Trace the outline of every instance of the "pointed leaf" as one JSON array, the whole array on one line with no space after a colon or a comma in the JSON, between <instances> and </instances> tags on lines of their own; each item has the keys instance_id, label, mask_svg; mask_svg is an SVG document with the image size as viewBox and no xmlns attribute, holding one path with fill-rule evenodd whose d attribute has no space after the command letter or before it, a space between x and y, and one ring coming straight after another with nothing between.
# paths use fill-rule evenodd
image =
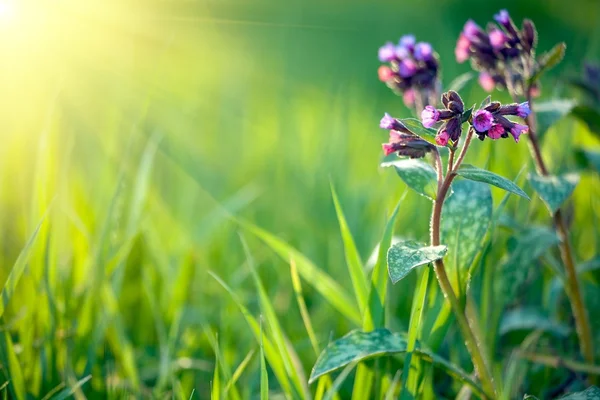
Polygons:
<instances>
[{"instance_id":1,"label":"pointed leaf","mask_svg":"<svg viewBox=\"0 0 600 400\"><path fill-rule=\"evenodd\" d=\"M416 135L430 143L436 145L435 138L436 134L436 130L428 128L425 128L420 120L413 118L408 118L400 120L405 126L409 130Z\"/></svg>"},{"instance_id":2,"label":"pointed leaf","mask_svg":"<svg viewBox=\"0 0 600 400\"><path fill-rule=\"evenodd\" d=\"M576 101L568 99L555 99L545 102L535 103L535 109L537 120L537 129L536 133L540 138L545 134L548 129L562 118L571 112L571 111L576 104Z\"/></svg>"},{"instance_id":3,"label":"pointed leaf","mask_svg":"<svg viewBox=\"0 0 600 400\"><path fill-rule=\"evenodd\" d=\"M559 336L566 337L570 332L570 328L562 323L553 320L540 309L532 308L517 308L506 312L501 320L499 331L500 335L503 335L509 332L519 330L539 330L553 333Z\"/></svg>"},{"instance_id":4,"label":"pointed leaf","mask_svg":"<svg viewBox=\"0 0 600 400\"><path fill-rule=\"evenodd\" d=\"M491 102L491 95L488 95L481 103L479 108L482 109L489 105Z\"/></svg>"},{"instance_id":5,"label":"pointed leaf","mask_svg":"<svg viewBox=\"0 0 600 400\"><path fill-rule=\"evenodd\" d=\"M415 268L419 266L428 264L444 257L447 251L446 246L428 246L412 241L403 241L392 246L389 250L387 255L388 267L388 271L391 279L394 284L405 277Z\"/></svg>"},{"instance_id":6,"label":"pointed leaf","mask_svg":"<svg viewBox=\"0 0 600 400\"><path fill-rule=\"evenodd\" d=\"M577 149L575 155L575 156L579 166L583 168L589 168L593 169L597 172L600 172L600 152L596 151L592 151L583 149Z\"/></svg>"},{"instance_id":7,"label":"pointed leaf","mask_svg":"<svg viewBox=\"0 0 600 400\"><path fill-rule=\"evenodd\" d=\"M535 190L546 205L551 213L552 214L570 197L579 181L579 176L572 173L560 176L543 176L530 174L529 181L534 190Z\"/></svg>"},{"instance_id":8,"label":"pointed leaf","mask_svg":"<svg viewBox=\"0 0 600 400\"><path fill-rule=\"evenodd\" d=\"M445 262L447 271L454 288L458 295L465 293L469 279L468 273L471 265L476 255L481 249L480 244L484 237L492 217L492 201L491 190L487 184L466 180L461 180L453 183L454 194L446 200L443 207L441 225L441 240L448 248L448 256Z\"/></svg>"},{"instance_id":9,"label":"pointed leaf","mask_svg":"<svg viewBox=\"0 0 600 400\"><path fill-rule=\"evenodd\" d=\"M592 386L581 392L579 392L568 394L560 398L560 400L596 400L600 399L600 390L597 386Z\"/></svg>"},{"instance_id":10,"label":"pointed leaf","mask_svg":"<svg viewBox=\"0 0 600 400\"><path fill-rule=\"evenodd\" d=\"M437 193L437 175L432 166L423 161L414 159L404 159L382 164L383 167L393 166L400 177L409 187L424 196L432 200L435 200Z\"/></svg>"},{"instance_id":11,"label":"pointed leaf","mask_svg":"<svg viewBox=\"0 0 600 400\"><path fill-rule=\"evenodd\" d=\"M471 79L473 78L474 74L471 72L467 72L462 74L457 77L452 81L451 82L448 87L448 90L452 90L458 92L460 92Z\"/></svg>"},{"instance_id":12,"label":"pointed leaf","mask_svg":"<svg viewBox=\"0 0 600 400\"><path fill-rule=\"evenodd\" d=\"M487 183L516 194L529 200L530 199L526 193L512 181L496 174L490 171L479 168L465 163L457 172L457 175L470 180Z\"/></svg>"},{"instance_id":13,"label":"pointed leaf","mask_svg":"<svg viewBox=\"0 0 600 400\"><path fill-rule=\"evenodd\" d=\"M571 114L580 120L587 125L588 129L597 136L600 135L600 111L597 110L588 106L580 105L574 107Z\"/></svg>"},{"instance_id":14,"label":"pointed leaf","mask_svg":"<svg viewBox=\"0 0 600 400\"><path fill-rule=\"evenodd\" d=\"M535 83L544 73L559 63L564 57L566 49L566 45L564 42L556 45L549 51L541 56L539 60L539 68L535 73L529 80L529 84Z\"/></svg>"}]
</instances>

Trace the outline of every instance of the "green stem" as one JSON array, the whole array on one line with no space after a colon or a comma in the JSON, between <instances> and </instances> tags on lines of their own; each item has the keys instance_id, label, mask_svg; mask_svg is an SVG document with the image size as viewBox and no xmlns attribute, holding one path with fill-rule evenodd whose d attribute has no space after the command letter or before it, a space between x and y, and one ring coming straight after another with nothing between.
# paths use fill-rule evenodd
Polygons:
<instances>
[{"instance_id":1,"label":"green stem","mask_svg":"<svg viewBox=\"0 0 600 400\"><path fill-rule=\"evenodd\" d=\"M444 266L443 260L439 259L434 264L434 270L441 289L451 306L467 348L471 356L474 367L481 381L486 394L490 398L494 398L496 394L493 380L478 344L474 333L465 314L462 306L453 289ZM460 167L473 136L473 132L470 128L460 154L455 164L449 166L449 171L438 190L437 196L434 202L431 223L431 245L434 246L440 245L440 228L441 216L443 204L452 182L456 174L456 170Z\"/></svg>"},{"instance_id":2,"label":"green stem","mask_svg":"<svg viewBox=\"0 0 600 400\"><path fill-rule=\"evenodd\" d=\"M554 226L560 241L559 247L562 260L565 267L566 277L566 293L569 298L573 315L575 320L576 330L580 344L580 350L587 363L594 364L594 345L589 321L589 317L585 306L576 269L572 247L569 238L568 229L560 208L553 215ZM540 175L547 176L549 173L541 153L541 150L536 133L536 120L531 101L531 88L529 88L526 96L532 110L526 120L529 130L528 134L530 147L537 171Z\"/></svg>"}]
</instances>

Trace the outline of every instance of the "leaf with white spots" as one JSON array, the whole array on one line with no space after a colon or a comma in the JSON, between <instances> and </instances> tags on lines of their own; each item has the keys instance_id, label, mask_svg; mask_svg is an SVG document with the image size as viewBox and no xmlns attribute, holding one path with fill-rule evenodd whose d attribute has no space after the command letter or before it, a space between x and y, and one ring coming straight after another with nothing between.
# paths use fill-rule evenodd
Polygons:
<instances>
[{"instance_id":1,"label":"leaf with white spots","mask_svg":"<svg viewBox=\"0 0 600 400\"><path fill-rule=\"evenodd\" d=\"M600 400L600 390L597 386L592 386L581 392L579 392L568 394L560 398L560 400Z\"/></svg>"},{"instance_id":2,"label":"leaf with white spots","mask_svg":"<svg viewBox=\"0 0 600 400\"><path fill-rule=\"evenodd\" d=\"M412 189L424 196L432 200L435 200L437 193L437 175L432 166L423 161L414 159L403 159L381 164L384 167L392 166L403 181Z\"/></svg>"},{"instance_id":3,"label":"leaf with white spots","mask_svg":"<svg viewBox=\"0 0 600 400\"><path fill-rule=\"evenodd\" d=\"M388 270L391 279L394 284L405 277L415 268L419 266L428 264L442 258L446 254L447 250L446 246L426 246L413 241L405 241L395 244L389 249L387 254Z\"/></svg>"},{"instance_id":4,"label":"leaf with white spots","mask_svg":"<svg viewBox=\"0 0 600 400\"><path fill-rule=\"evenodd\" d=\"M537 125L536 135L541 138L549 128L565 116L570 113L576 104L576 101L569 99L554 99L546 102L535 103L534 107L538 124Z\"/></svg>"},{"instance_id":5,"label":"leaf with white spots","mask_svg":"<svg viewBox=\"0 0 600 400\"><path fill-rule=\"evenodd\" d=\"M457 175L470 180L487 183L523 197L529 200L530 199L526 193L517 185L508 179L489 171L465 163L457 172Z\"/></svg>"},{"instance_id":6,"label":"leaf with white spots","mask_svg":"<svg viewBox=\"0 0 600 400\"><path fill-rule=\"evenodd\" d=\"M463 180L453 183L454 194L446 200L443 207L441 225L441 240L448 248L448 255L445 261L446 268L454 289L460 295L465 294L469 279L469 269L476 255L481 249L481 243L490 223L492 216L492 201L491 190L487 184L468 180Z\"/></svg>"},{"instance_id":7,"label":"leaf with white spots","mask_svg":"<svg viewBox=\"0 0 600 400\"><path fill-rule=\"evenodd\" d=\"M579 175L572 173L560 176L543 176L530 174L529 181L534 190L536 191L549 210L552 214L570 197L579 181Z\"/></svg>"}]
</instances>

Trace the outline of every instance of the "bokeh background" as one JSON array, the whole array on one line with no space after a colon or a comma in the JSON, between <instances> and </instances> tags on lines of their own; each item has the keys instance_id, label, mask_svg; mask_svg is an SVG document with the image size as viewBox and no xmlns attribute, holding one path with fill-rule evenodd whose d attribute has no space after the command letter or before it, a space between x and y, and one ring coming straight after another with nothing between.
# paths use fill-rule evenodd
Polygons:
<instances>
[{"instance_id":1,"label":"bokeh background","mask_svg":"<svg viewBox=\"0 0 600 400\"><path fill-rule=\"evenodd\" d=\"M212 270L228 283L256 317L261 313L239 236L246 239L282 325L308 373L315 360L294 297L288 264L230 219L239 215L289 242L350 291L351 286L329 184L334 184L361 254L366 261L381 237L387 216L406 188L393 172L377 167L386 133L377 127L383 112L409 117L409 110L377 78L377 47L408 32L432 44L441 57L444 83L470 68L454 62L454 43L468 17L484 25L499 8L507 8L515 20L532 17L540 33L539 48L545 50L561 40L568 44L565 61L542 80L543 99L570 93L561 78L580 74L584 60L600 59L600 2L594 0L485 2L475 1L204 0L200 1L0 1L0 281L5 281L19 254L38 225L43 220L22 278L14 289L1 323L9 337L2 348L18 360L20 378L31 395L41 397L62 382L74 382L89 372L93 376L82 392L99 398L126 393L175 393L184 397L208 398L214 367L214 336L227 363L235 367L257 344L230 296L207 272ZM598 179L585 172L574 197L573 237L579 261L597 255ZM508 141L475 143L468 160L512 179L530 162L527 146ZM567 118L548 133L543 146L554 172L572 169L571 148L599 144L580 122ZM323 344L355 327L312 290L310 283L304 283L306 300L319 339ZM430 202L410 192L400 211L395 233L409 238L426 239ZM406 329L414 279L392 289L393 328ZM239 381L249 397L259 392L258 362L255 357ZM507 209L513 215L549 223L538 199L535 213L521 211L522 201L511 197ZM467 104L481 101L485 94L473 81L461 92ZM493 93L494 99L507 100L503 93Z\"/></svg>"}]
</instances>

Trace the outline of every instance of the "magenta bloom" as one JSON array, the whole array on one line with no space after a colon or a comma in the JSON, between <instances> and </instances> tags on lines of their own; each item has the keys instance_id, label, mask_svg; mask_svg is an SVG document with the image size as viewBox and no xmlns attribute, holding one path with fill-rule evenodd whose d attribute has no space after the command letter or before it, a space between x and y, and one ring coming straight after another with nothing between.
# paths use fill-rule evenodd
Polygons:
<instances>
[{"instance_id":1,"label":"magenta bloom","mask_svg":"<svg viewBox=\"0 0 600 400\"><path fill-rule=\"evenodd\" d=\"M507 41L507 37L504 32L499 29L493 29L489 34L490 42L493 48L497 50L503 49Z\"/></svg>"},{"instance_id":2,"label":"magenta bloom","mask_svg":"<svg viewBox=\"0 0 600 400\"><path fill-rule=\"evenodd\" d=\"M414 89L410 88L403 93L403 100L405 105L410 108L410 107L414 106L415 102L415 93Z\"/></svg>"},{"instance_id":3,"label":"magenta bloom","mask_svg":"<svg viewBox=\"0 0 600 400\"><path fill-rule=\"evenodd\" d=\"M449 139L449 135L447 131L445 129L438 133L438 134L435 138L436 144L440 146L446 146L448 143Z\"/></svg>"},{"instance_id":4,"label":"magenta bloom","mask_svg":"<svg viewBox=\"0 0 600 400\"><path fill-rule=\"evenodd\" d=\"M395 47L395 55L397 59L402 60L406 59L410 57L410 52L408 48L404 46L399 45Z\"/></svg>"},{"instance_id":5,"label":"magenta bloom","mask_svg":"<svg viewBox=\"0 0 600 400\"><path fill-rule=\"evenodd\" d=\"M520 135L525 133L528 131L528 127L526 125L518 124L514 124L510 131L511 134L518 144Z\"/></svg>"},{"instance_id":6,"label":"magenta bloom","mask_svg":"<svg viewBox=\"0 0 600 400\"><path fill-rule=\"evenodd\" d=\"M503 25L508 25L510 21L510 16L507 10L505 9L498 11L500 12L494 15L494 20L500 24Z\"/></svg>"},{"instance_id":7,"label":"magenta bloom","mask_svg":"<svg viewBox=\"0 0 600 400\"><path fill-rule=\"evenodd\" d=\"M379 67L378 72L378 76L380 81L385 82L392 78L393 76L393 72L390 67L386 66L387 65L383 65Z\"/></svg>"},{"instance_id":8,"label":"magenta bloom","mask_svg":"<svg viewBox=\"0 0 600 400\"><path fill-rule=\"evenodd\" d=\"M405 35L400 38L399 45L405 47L410 50L412 50L413 49L416 42L416 39L414 35Z\"/></svg>"},{"instance_id":9,"label":"magenta bloom","mask_svg":"<svg viewBox=\"0 0 600 400\"><path fill-rule=\"evenodd\" d=\"M469 39L465 35L461 33L457 42L455 50L455 54L457 62L462 63L469 58L469 51L471 43Z\"/></svg>"},{"instance_id":10,"label":"magenta bloom","mask_svg":"<svg viewBox=\"0 0 600 400\"><path fill-rule=\"evenodd\" d=\"M398 127L398 121L386 112L383 117L380 121L380 128L391 130L392 129L397 129Z\"/></svg>"},{"instance_id":11,"label":"magenta bloom","mask_svg":"<svg viewBox=\"0 0 600 400\"><path fill-rule=\"evenodd\" d=\"M384 46L380 47L378 53L379 60L382 62L389 62L395 59L396 49L393 43L391 42L387 42Z\"/></svg>"},{"instance_id":12,"label":"magenta bloom","mask_svg":"<svg viewBox=\"0 0 600 400\"><path fill-rule=\"evenodd\" d=\"M417 65L414 60L410 59L404 59L406 60L402 60L399 66L399 75L404 78L406 78L410 77L414 75L417 69Z\"/></svg>"},{"instance_id":13,"label":"magenta bloom","mask_svg":"<svg viewBox=\"0 0 600 400\"><path fill-rule=\"evenodd\" d=\"M424 127L429 128L433 127L439 120L440 114L440 112L432 106L428 104L428 107L427 105L423 111L422 110L421 117L422 123Z\"/></svg>"},{"instance_id":14,"label":"magenta bloom","mask_svg":"<svg viewBox=\"0 0 600 400\"><path fill-rule=\"evenodd\" d=\"M530 114L531 110L528 102L523 102L517 106L516 114L518 117L525 118Z\"/></svg>"},{"instance_id":15,"label":"magenta bloom","mask_svg":"<svg viewBox=\"0 0 600 400\"><path fill-rule=\"evenodd\" d=\"M491 127L493 122L493 115L489 111L485 110L477 110L473 116L473 125L477 132L484 132L488 131Z\"/></svg>"},{"instance_id":16,"label":"magenta bloom","mask_svg":"<svg viewBox=\"0 0 600 400\"><path fill-rule=\"evenodd\" d=\"M383 151L385 156L387 156L395 152L396 151L395 146L393 143L383 143L382 146Z\"/></svg>"},{"instance_id":17,"label":"magenta bloom","mask_svg":"<svg viewBox=\"0 0 600 400\"><path fill-rule=\"evenodd\" d=\"M433 55L433 50L431 44L425 42L421 42L416 44L414 51L414 56L416 60L423 61L428 61L432 59Z\"/></svg>"},{"instance_id":18,"label":"magenta bloom","mask_svg":"<svg viewBox=\"0 0 600 400\"><path fill-rule=\"evenodd\" d=\"M505 132L505 131L504 127L500 124L493 124L487 133L487 136L494 140L499 139L500 139Z\"/></svg>"},{"instance_id":19,"label":"magenta bloom","mask_svg":"<svg viewBox=\"0 0 600 400\"><path fill-rule=\"evenodd\" d=\"M466 22L466 23L463 29L463 32L467 39L472 40L476 39L478 35L482 32L481 28L472 20L471 19Z\"/></svg>"},{"instance_id":20,"label":"magenta bloom","mask_svg":"<svg viewBox=\"0 0 600 400\"><path fill-rule=\"evenodd\" d=\"M490 74L486 72L481 72L479 76L478 81L481 86L484 90L488 92L492 92L496 86L496 82Z\"/></svg>"}]
</instances>

